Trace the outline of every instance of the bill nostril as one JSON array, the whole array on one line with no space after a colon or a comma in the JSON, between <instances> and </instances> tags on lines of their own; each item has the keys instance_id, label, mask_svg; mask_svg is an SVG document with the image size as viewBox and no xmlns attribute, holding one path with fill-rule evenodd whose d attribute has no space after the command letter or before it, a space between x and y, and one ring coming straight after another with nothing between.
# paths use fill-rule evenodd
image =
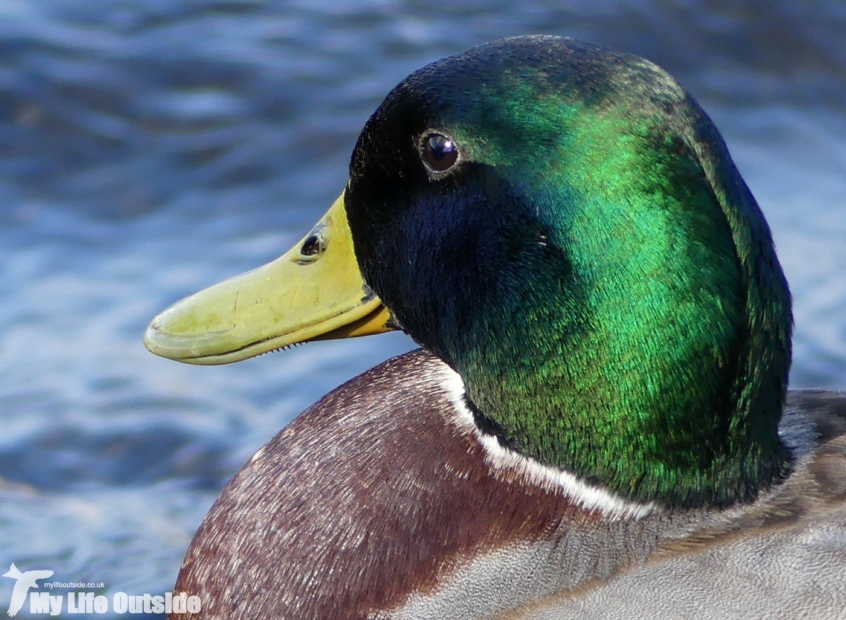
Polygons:
<instances>
[{"instance_id":1,"label":"bill nostril","mask_svg":"<svg viewBox=\"0 0 846 620\"><path fill-rule=\"evenodd\" d=\"M323 236L318 233L309 236L303 243L300 250L300 255L307 257L315 257L324 252L326 248L325 242Z\"/></svg>"}]
</instances>

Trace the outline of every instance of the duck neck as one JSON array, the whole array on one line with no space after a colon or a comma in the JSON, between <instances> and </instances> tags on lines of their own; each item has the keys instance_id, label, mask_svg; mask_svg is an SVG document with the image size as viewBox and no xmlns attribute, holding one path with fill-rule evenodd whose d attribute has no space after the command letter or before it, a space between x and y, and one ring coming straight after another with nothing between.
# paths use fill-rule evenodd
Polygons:
<instances>
[{"instance_id":1,"label":"duck neck","mask_svg":"<svg viewBox=\"0 0 846 620\"><path fill-rule=\"evenodd\" d=\"M546 465L566 470L583 480L635 501L654 501L666 506L722 506L749 501L788 472L790 458L778 435L790 357L790 296L756 206L731 214L760 236L758 243L734 230L728 217L701 218L696 227L665 224L639 232L629 221L620 227L580 229L578 218L531 233L538 243L521 243L522 259L497 265L488 280L478 270L474 277L481 281L472 311L457 312L454 329L445 328L436 339L447 345L438 351L461 375L483 431L495 434L502 445ZM693 212L719 208L711 198ZM512 270L514 264L532 264L532 272ZM600 205L591 206L595 217L602 217ZM616 220L609 211L606 223Z\"/></svg>"},{"instance_id":2,"label":"duck neck","mask_svg":"<svg viewBox=\"0 0 846 620\"><path fill-rule=\"evenodd\" d=\"M677 343L659 341L629 342L630 350L609 346L602 333L593 333L576 341L550 339L539 342L530 333L494 354L493 358L469 356L456 364L465 382L468 402L481 431L495 436L504 447L548 466L568 471L585 482L609 490L625 499L674 507L711 505L724 506L739 501L748 501L786 473L787 455L776 433L781 400L761 394L753 401L738 376L745 374L744 342L728 348L722 365L716 362L714 352L703 345L680 352ZM642 358L657 346L667 346L682 354L670 365Z\"/></svg>"}]
</instances>

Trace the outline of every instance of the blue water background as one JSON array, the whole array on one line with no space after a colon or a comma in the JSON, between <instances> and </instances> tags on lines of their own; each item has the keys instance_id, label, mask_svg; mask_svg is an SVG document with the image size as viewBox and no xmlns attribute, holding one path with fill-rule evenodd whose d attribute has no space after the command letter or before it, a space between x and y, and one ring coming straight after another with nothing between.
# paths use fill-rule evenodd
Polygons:
<instances>
[{"instance_id":1,"label":"blue water background","mask_svg":"<svg viewBox=\"0 0 846 620\"><path fill-rule=\"evenodd\" d=\"M435 59L494 38L530 32L568 35L649 57L671 71L713 116L769 221L794 295L796 327L792 386L846 386L846 4L839 1L749 1L461 2L174 0L4 0L0 5L0 537L0 568L54 569L53 581L105 581L105 593L161 594L171 586L191 536L225 481L251 454L312 401L355 374L413 345L399 333L358 341L318 343L224 367L191 367L156 358L143 348L140 336L151 317L180 297L275 258L297 240L333 201L345 183L349 155L361 126L391 87L411 71ZM7 607L13 582L0 578L0 614Z\"/></svg>"}]
</instances>

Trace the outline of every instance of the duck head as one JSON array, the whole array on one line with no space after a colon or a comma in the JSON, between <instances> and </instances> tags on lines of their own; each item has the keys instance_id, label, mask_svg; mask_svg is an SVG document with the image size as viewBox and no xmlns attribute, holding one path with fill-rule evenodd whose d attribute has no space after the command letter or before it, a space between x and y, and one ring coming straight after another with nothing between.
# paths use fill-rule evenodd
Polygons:
<instances>
[{"instance_id":1,"label":"duck head","mask_svg":"<svg viewBox=\"0 0 846 620\"><path fill-rule=\"evenodd\" d=\"M151 324L146 343L155 352L198 363L232 361L300 340L371 333L398 326L460 374L476 424L510 450L631 499L675 508L749 501L789 470L788 455L777 434L790 365L791 301L766 223L711 120L665 71L640 58L557 37L517 37L481 46L416 71L392 91L364 127L352 156L348 187L325 221L283 260L296 279L260 271L200 294L166 311ZM303 295L297 286L307 266L294 267L305 250L314 250L326 266L335 247L344 249L346 310L330 312L335 323L316 320L316 331L299 331L307 311L280 312L294 298L320 307L337 290L335 280L319 284L319 294ZM234 306L255 308L255 314L234 317ZM197 354L200 341L213 355Z\"/></svg>"}]
</instances>

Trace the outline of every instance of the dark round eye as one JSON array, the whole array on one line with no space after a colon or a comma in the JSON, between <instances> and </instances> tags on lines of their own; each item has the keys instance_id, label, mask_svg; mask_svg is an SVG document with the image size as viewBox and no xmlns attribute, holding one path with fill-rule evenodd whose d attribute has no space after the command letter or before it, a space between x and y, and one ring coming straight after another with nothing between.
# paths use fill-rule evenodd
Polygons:
<instances>
[{"instance_id":1,"label":"dark round eye","mask_svg":"<svg viewBox=\"0 0 846 620\"><path fill-rule=\"evenodd\" d=\"M441 134L434 133L424 138L422 146L422 152L425 162L432 171L437 172L444 172L453 166L456 162L458 158L458 150L455 144L452 140Z\"/></svg>"}]
</instances>

